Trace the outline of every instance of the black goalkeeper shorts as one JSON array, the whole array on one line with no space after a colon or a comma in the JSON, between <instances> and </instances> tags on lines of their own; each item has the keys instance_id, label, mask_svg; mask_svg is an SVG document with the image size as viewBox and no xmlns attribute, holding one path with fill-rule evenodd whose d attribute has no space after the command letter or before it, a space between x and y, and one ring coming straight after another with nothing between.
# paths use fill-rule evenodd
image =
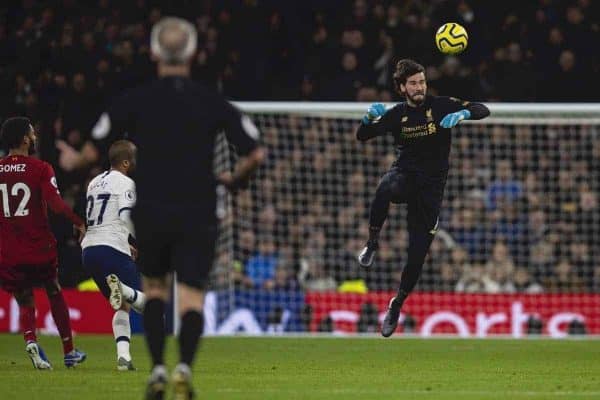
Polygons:
<instances>
[{"instance_id":1,"label":"black goalkeeper shorts","mask_svg":"<svg viewBox=\"0 0 600 400\"><path fill-rule=\"evenodd\" d=\"M203 289L208 285L209 276L214 260L217 235L217 228L214 213L203 218L198 218L197 210L189 210L166 207L141 208L137 206L133 214L136 231L136 236L139 253L137 263L141 273L147 277L162 277L175 270L177 276L177 281L199 289Z\"/></svg>"},{"instance_id":2,"label":"black goalkeeper shorts","mask_svg":"<svg viewBox=\"0 0 600 400\"><path fill-rule=\"evenodd\" d=\"M384 190L388 191L391 202L395 204L407 204L407 213L408 231L415 231L422 230L431 231L436 231L438 220L443 199L447 175L446 171L434 174L427 174L420 172L410 171L406 171L396 167L392 167L383 177L379 185L378 190Z\"/></svg>"}]
</instances>

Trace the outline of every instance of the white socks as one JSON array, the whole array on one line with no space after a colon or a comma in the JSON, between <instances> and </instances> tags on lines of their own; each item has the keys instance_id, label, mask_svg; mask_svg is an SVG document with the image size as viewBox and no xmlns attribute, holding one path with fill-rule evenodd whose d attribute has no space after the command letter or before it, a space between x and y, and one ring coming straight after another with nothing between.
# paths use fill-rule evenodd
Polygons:
<instances>
[{"instance_id":1,"label":"white socks","mask_svg":"<svg viewBox=\"0 0 600 400\"><path fill-rule=\"evenodd\" d=\"M129 314L123 310L119 310L114 313L112 322L113 330L114 335L117 347L117 358L122 357L129 361L131 360L130 349L131 330L130 323Z\"/></svg>"},{"instance_id":2,"label":"white socks","mask_svg":"<svg viewBox=\"0 0 600 400\"><path fill-rule=\"evenodd\" d=\"M143 292L135 290L132 288L121 282L122 292L125 299L137 313L142 314L144 307L146 298Z\"/></svg>"}]
</instances>

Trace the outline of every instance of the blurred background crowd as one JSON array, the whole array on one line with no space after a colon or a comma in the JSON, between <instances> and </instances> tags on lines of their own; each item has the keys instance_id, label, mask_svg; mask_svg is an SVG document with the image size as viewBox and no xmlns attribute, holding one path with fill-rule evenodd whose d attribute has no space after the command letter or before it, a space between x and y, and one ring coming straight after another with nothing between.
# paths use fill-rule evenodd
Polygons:
<instances>
[{"instance_id":1,"label":"blurred background crowd","mask_svg":"<svg viewBox=\"0 0 600 400\"><path fill-rule=\"evenodd\" d=\"M97 117L120 92L153 78L154 72L148 49L150 28L161 16L174 14L193 20L199 32L199 50L193 64L193 78L206 83L233 100L366 101L397 101L400 97L390 89L394 62L399 58L411 57L426 65L431 93L485 101L530 101L577 102L596 101L599 85L594 76L600 72L600 3L589 0L484 1L294 0L181 1L121 0L21 0L0 4L0 121L11 115L26 115L34 121L40 135L40 156L54 165L63 196L83 215L85 187L90 178L100 171L100 165L83 171L63 162L65 155L79 150L88 139ZM420 288L468 291L600 291L598 192L600 149L597 126L579 128L499 126L480 130L472 127L458 130L443 219L445 232L434 241ZM389 146L357 146L352 137L355 121L329 121L285 117L262 125L272 155L259 188L239 195L240 216L235 265L220 265L215 272L229 281L231 273L242 287L287 287L327 290L361 278L369 290L396 288L407 240L397 215L392 216L379 256L379 273L368 278L357 271L354 256L367 236L367 207L379 176L393 159ZM61 283L71 287L86 278L80 266L80 252L68 224L58 220L52 222L60 245ZM436 28L448 20L462 24L470 34L469 49L458 57L443 57L432 42Z\"/></svg>"}]
</instances>

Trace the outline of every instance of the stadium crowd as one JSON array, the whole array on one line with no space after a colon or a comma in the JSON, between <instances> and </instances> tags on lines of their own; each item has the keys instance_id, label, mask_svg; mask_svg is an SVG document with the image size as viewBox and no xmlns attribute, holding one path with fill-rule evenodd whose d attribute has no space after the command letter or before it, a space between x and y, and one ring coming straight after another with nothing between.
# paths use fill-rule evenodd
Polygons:
<instances>
[{"instance_id":1,"label":"stadium crowd","mask_svg":"<svg viewBox=\"0 0 600 400\"><path fill-rule=\"evenodd\" d=\"M487 2L470 0L448 1L307 0L303 1L170 1L132 0L123 1L23 0L0 8L0 121L15 114L31 117L40 133L40 156L54 165L64 198L83 216L85 187L102 166L82 170L69 161L87 140L100 112L121 92L155 76L148 50L149 27L163 15L178 14L195 22L200 36L199 50L193 66L193 76L235 100L275 100L398 101L398 95L390 91L392 64L399 57L411 57L426 65L431 93L487 101L593 101L600 88L593 76L600 71L600 57L593 45L599 41L600 5L589 0L567 1L556 0ZM453 171L448 182L443 234L434 241L420 286L425 289L496 292L503 291L600 291L599 191L600 151L597 127L574 130L551 127L495 127L489 131L458 129L453 149ZM394 225L393 213L378 255L378 274L367 276L356 268L355 255L367 236L367 205L378 178L394 157L389 147L359 146L351 135L356 121L328 121L279 116L285 120L262 125L272 156L256 191L242 192L236 200L241 215L235 265L221 265L215 271L228 279L231 273L242 287L333 289L348 280L365 279L368 289L395 289L406 244L405 231ZM54 229L60 244L61 282L70 287L86 278L80 266L80 251L68 224L54 220ZM442 57L431 40L438 25L453 20L465 26L470 35L469 49L458 57ZM287 131L276 130L276 125L290 127Z\"/></svg>"}]
</instances>

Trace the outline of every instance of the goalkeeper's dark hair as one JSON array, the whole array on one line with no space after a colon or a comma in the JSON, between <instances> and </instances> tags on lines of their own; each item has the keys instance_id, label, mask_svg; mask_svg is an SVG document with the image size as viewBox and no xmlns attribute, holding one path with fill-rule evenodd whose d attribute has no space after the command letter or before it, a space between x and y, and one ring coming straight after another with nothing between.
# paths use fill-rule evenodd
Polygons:
<instances>
[{"instance_id":1,"label":"goalkeeper's dark hair","mask_svg":"<svg viewBox=\"0 0 600 400\"><path fill-rule=\"evenodd\" d=\"M117 167L121 162L126 161L134 162L136 154L136 147L131 141L125 140L118 140L111 145L109 149L108 154L109 160L111 167Z\"/></svg>"},{"instance_id":2,"label":"goalkeeper's dark hair","mask_svg":"<svg viewBox=\"0 0 600 400\"><path fill-rule=\"evenodd\" d=\"M410 59L402 59L397 62L395 70L393 77L394 84L396 91L401 92L400 85L405 84L408 77L421 72L425 72L425 68L420 64Z\"/></svg>"},{"instance_id":3,"label":"goalkeeper's dark hair","mask_svg":"<svg viewBox=\"0 0 600 400\"><path fill-rule=\"evenodd\" d=\"M4 121L0 130L0 136L3 148L7 151L21 147L24 137L28 135L31 130L31 121L25 117L12 117Z\"/></svg>"}]
</instances>

